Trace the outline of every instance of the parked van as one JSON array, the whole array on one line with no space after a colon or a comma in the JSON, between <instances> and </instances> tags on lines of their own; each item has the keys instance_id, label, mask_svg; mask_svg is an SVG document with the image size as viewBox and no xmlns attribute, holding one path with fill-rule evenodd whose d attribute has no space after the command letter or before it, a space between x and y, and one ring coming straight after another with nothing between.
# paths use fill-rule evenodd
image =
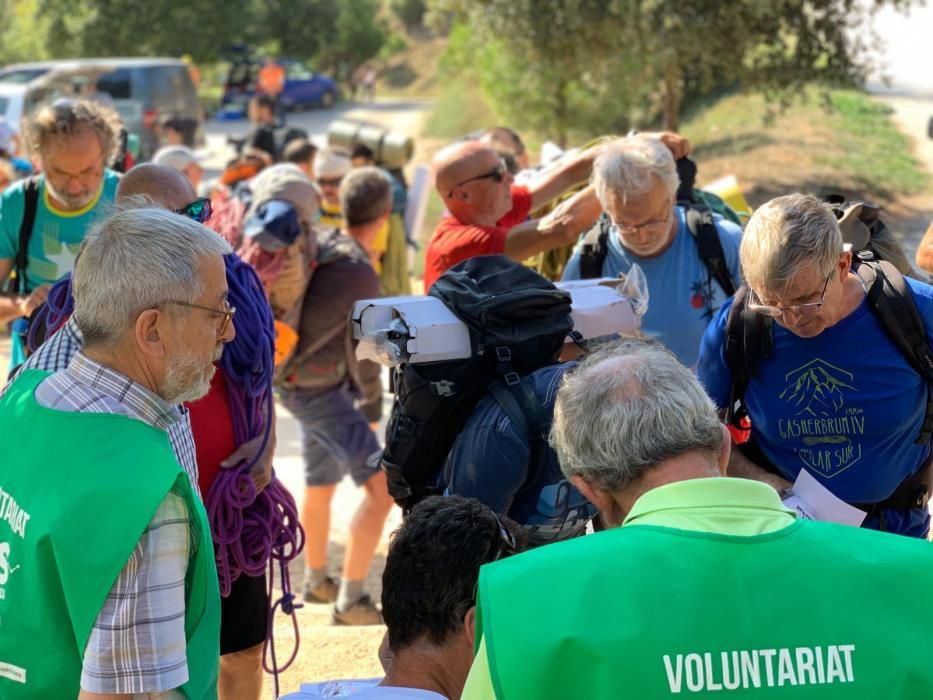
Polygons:
<instances>
[{"instance_id":1,"label":"parked van","mask_svg":"<svg viewBox=\"0 0 933 700\"><path fill-rule=\"evenodd\" d=\"M0 85L12 83L27 85L33 104L48 103L59 97L91 97L106 94L121 117L128 132L138 136L140 143L140 158L147 161L159 147L158 126L160 117L173 115L197 124L193 130L192 147L205 145L204 115L187 67L182 61L170 58L107 58L103 59L83 59L14 64L0 70Z\"/></svg>"}]
</instances>

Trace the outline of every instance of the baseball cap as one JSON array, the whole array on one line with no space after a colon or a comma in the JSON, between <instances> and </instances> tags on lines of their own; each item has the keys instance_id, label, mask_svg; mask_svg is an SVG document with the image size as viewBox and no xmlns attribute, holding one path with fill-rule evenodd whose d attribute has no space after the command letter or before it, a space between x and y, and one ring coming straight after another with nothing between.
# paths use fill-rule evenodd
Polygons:
<instances>
[{"instance_id":1,"label":"baseball cap","mask_svg":"<svg viewBox=\"0 0 933 700\"><path fill-rule=\"evenodd\" d=\"M314 161L314 170L315 176L319 179L336 179L341 178L349 173L352 167L352 162L348 156L341 152L328 149L325 149L318 152Z\"/></svg>"},{"instance_id":2,"label":"baseball cap","mask_svg":"<svg viewBox=\"0 0 933 700\"><path fill-rule=\"evenodd\" d=\"M186 146L181 145L165 146L158 150L154 155L152 159L153 164L159 165L171 168L179 171L183 171L193 163L199 163L204 160L203 156L197 154L191 149Z\"/></svg>"}]
</instances>

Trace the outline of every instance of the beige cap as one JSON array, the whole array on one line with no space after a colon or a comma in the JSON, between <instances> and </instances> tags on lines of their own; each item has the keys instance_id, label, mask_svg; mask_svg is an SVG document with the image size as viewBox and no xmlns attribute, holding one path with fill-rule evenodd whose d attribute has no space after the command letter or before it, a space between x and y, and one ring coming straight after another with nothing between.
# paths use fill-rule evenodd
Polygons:
<instances>
[{"instance_id":1,"label":"beige cap","mask_svg":"<svg viewBox=\"0 0 933 700\"><path fill-rule=\"evenodd\" d=\"M285 200L294 206L302 222L309 226L315 221L320 207L320 197L315 186L297 166L291 163L274 165L263 170L249 183L252 196L250 208L246 216L251 216L259 205L268 200L273 199Z\"/></svg>"}]
</instances>

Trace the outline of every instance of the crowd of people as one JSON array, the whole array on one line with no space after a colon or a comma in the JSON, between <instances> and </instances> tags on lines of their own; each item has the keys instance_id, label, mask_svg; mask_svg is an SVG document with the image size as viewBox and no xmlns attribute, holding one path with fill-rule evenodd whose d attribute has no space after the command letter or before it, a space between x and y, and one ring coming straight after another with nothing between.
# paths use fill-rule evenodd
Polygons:
<instances>
[{"instance_id":1,"label":"crowd of people","mask_svg":"<svg viewBox=\"0 0 933 700\"><path fill-rule=\"evenodd\" d=\"M271 61L248 111L255 128L217 180L206 179L202 158L165 122L163 146L150 161L116 173L121 126L116 112L99 103L66 99L31 114L18 143L0 133L4 156L27 158L36 175L0 166L0 321L12 330L11 377L0 395L4 457L0 464L0 697L260 698L276 568L290 607L287 561L301 555L305 571L296 598L329 607L333 625L386 625L380 681L340 680L293 697L469 699L662 697L729 690L744 697L933 698L933 607L924 592L933 579L928 502L933 478L933 294L870 207L849 207L796 192L765 202L744 223L702 202L689 179L690 142L675 133L637 133L605 140L536 168L517 132L497 126L446 146L433 159L435 188L446 209L424 251L424 293L447 303L453 290L499 298L495 346L473 340L474 358L438 365L418 387L399 369L385 388L381 366L359 357L348 319L357 301L410 294L403 180L362 143L347 153L283 128L278 117L281 76ZM567 294L522 263L562 250L561 279L640 280L646 303L637 337L584 339L573 333ZM306 482L300 510L273 472L276 439L274 399L297 421ZM348 476L361 493L339 564L327 556L335 488ZM435 434L422 434L410 406L431 396L470 396ZM403 522L390 541L379 604L365 586L393 504L403 505ZM420 439L440 460L392 461ZM932 272L933 226L915 256L918 268ZM395 395L387 430L380 429L385 390ZM484 376L483 386L461 387L446 377ZM525 292L510 318L502 310Z\"/></svg>"}]
</instances>

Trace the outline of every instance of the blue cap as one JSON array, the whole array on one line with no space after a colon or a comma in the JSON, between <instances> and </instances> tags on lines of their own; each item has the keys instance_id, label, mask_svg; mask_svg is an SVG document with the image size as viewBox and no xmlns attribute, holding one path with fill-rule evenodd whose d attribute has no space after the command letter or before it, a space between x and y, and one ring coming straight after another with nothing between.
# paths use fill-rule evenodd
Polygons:
<instances>
[{"instance_id":1,"label":"blue cap","mask_svg":"<svg viewBox=\"0 0 933 700\"><path fill-rule=\"evenodd\" d=\"M262 249L268 252L276 252L294 243L302 231L298 213L292 204L284 200L271 199L260 204L244 224L244 236L254 239Z\"/></svg>"}]
</instances>

